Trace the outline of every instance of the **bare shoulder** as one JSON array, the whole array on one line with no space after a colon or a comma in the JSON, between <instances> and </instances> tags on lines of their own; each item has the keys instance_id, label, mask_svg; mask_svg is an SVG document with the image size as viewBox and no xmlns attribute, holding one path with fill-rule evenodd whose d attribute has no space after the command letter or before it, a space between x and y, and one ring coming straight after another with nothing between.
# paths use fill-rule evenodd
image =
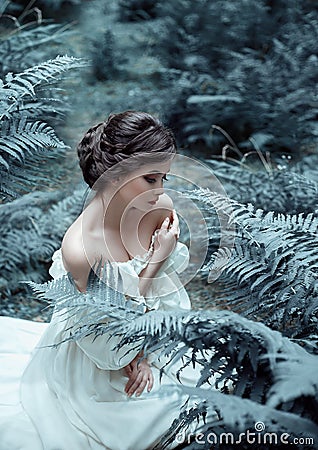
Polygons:
<instances>
[{"instance_id":1,"label":"bare shoulder","mask_svg":"<svg viewBox=\"0 0 318 450\"><path fill-rule=\"evenodd\" d=\"M173 209L173 202L171 198L166 194L164 194L160 196L155 209L153 212L155 216L156 224L157 222L157 227L160 227L164 219L171 216Z\"/></svg>"},{"instance_id":2,"label":"bare shoulder","mask_svg":"<svg viewBox=\"0 0 318 450\"><path fill-rule=\"evenodd\" d=\"M80 232L74 227L70 227L67 231L63 239L61 248L62 252L62 256L63 264L66 270L71 273L74 280L80 291L85 290L88 275L90 270L90 266L83 246L82 239Z\"/></svg>"},{"instance_id":3,"label":"bare shoulder","mask_svg":"<svg viewBox=\"0 0 318 450\"><path fill-rule=\"evenodd\" d=\"M172 211L173 209L173 202L171 198L171 197L164 193L159 198L157 205L160 209L161 208Z\"/></svg>"},{"instance_id":4,"label":"bare shoulder","mask_svg":"<svg viewBox=\"0 0 318 450\"><path fill-rule=\"evenodd\" d=\"M83 246L81 242L81 236L76 232L71 232L68 230L65 235L63 239L61 248L62 252L63 260L68 266L72 266L74 264L83 263L86 258ZM69 267L64 267L67 269Z\"/></svg>"}]
</instances>

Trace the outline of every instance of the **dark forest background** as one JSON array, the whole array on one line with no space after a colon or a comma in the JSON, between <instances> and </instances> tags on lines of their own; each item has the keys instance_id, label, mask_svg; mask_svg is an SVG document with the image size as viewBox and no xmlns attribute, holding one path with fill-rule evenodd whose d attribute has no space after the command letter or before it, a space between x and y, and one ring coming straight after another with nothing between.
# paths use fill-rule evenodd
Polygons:
<instances>
[{"instance_id":1,"label":"dark forest background","mask_svg":"<svg viewBox=\"0 0 318 450\"><path fill-rule=\"evenodd\" d=\"M188 196L190 210L194 201L204 212L210 230L209 249L204 268L187 286L197 316L211 327L211 317L231 313L228 328L219 330L221 336L237 336L217 351L225 353L244 381L235 392L240 399L252 399L254 407L270 403L269 416L275 409L274 430L284 412L310 423L316 423L318 410L317 385L318 235L318 145L318 2L314 0L173 0L36 0L28 2L0 0L0 203L0 282L1 314L42 321L49 321L51 310L21 281L46 282L53 252L59 248L63 234L82 209L86 191L76 160L76 144L88 127L106 118L109 113L132 109L144 110L161 118L176 134L180 152L204 162L224 185L228 198L211 191L190 192L187 185L181 186ZM220 232L217 214L224 214L237 229L233 252L219 246ZM270 338L283 343L275 348L287 365L269 369L262 360L270 348ZM223 275L213 283L207 283L209 271L217 264ZM223 427L229 426L233 405L223 411ZM189 244L189 230L184 223L183 240ZM255 409L249 423L261 412ZM263 326L268 327L268 342L265 337ZM282 429L289 429L284 417ZM315 435L317 427L306 431ZM197 349L195 339L191 343L193 349ZM292 370L297 376L288 378ZM230 429L240 429L232 423Z\"/></svg>"}]
</instances>

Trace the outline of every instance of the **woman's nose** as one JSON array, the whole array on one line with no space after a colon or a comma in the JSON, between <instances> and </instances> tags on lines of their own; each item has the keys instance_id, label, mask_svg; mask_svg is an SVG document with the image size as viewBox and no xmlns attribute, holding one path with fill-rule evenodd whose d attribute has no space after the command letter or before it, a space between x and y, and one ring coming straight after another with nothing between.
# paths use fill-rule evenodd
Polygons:
<instances>
[{"instance_id":1,"label":"woman's nose","mask_svg":"<svg viewBox=\"0 0 318 450\"><path fill-rule=\"evenodd\" d=\"M154 193L159 196L163 194L164 192L164 188L156 188L155 190L154 188Z\"/></svg>"}]
</instances>

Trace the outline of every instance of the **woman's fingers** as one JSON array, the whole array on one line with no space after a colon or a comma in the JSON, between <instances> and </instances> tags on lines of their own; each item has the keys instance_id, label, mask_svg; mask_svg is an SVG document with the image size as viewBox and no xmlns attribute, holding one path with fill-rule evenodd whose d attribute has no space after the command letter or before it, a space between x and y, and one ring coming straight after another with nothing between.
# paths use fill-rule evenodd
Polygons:
<instances>
[{"instance_id":1,"label":"woman's fingers","mask_svg":"<svg viewBox=\"0 0 318 450\"><path fill-rule=\"evenodd\" d=\"M138 388L142 383L143 379L143 374L139 373L137 377L127 390L127 395L130 396L134 394Z\"/></svg>"},{"instance_id":2,"label":"woman's fingers","mask_svg":"<svg viewBox=\"0 0 318 450\"><path fill-rule=\"evenodd\" d=\"M131 388L136 381L138 376L138 372L133 370L129 377L129 379L126 384L125 388L125 392L128 393Z\"/></svg>"},{"instance_id":3,"label":"woman's fingers","mask_svg":"<svg viewBox=\"0 0 318 450\"><path fill-rule=\"evenodd\" d=\"M152 371L149 366L140 370L137 370L137 368L134 368L125 387L125 391L129 397L135 393L137 397L142 393L148 384L147 392L149 392L152 388L154 383L154 379Z\"/></svg>"},{"instance_id":4,"label":"woman's fingers","mask_svg":"<svg viewBox=\"0 0 318 450\"><path fill-rule=\"evenodd\" d=\"M179 220L175 210L173 210L172 213L172 218L168 217L166 217L164 221L162 223L160 229L169 231L177 235L179 232Z\"/></svg>"},{"instance_id":5,"label":"woman's fingers","mask_svg":"<svg viewBox=\"0 0 318 450\"><path fill-rule=\"evenodd\" d=\"M139 385L135 390L135 395L138 396L143 392L147 384L148 380L148 378L146 377L144 378L143 378Z\"/></svg>"},{"instance_id":6,"label":"woman's fingers","mask_svg":"<svg viewBox=\"0 0 318 450\"><path fill-rule=\"evenodd\" d=\"M162 223L160 229L163 230L168 230L170 222L170 218L168 217L166 217L164 221Z\"/></svg>"},{"instance_id":7,"label":"woman's fingers","mask_svg":"<svg viewBox=\"0 0 318 450\"><path fill-rule=\"evenodd\" d=\"M152 371L150 373L148 387L148 392L150 392L154 384L154 379Z\"/></svg>"},{"instance_id":8,"label":"woman's fingers","mask_svg":"<svg viewBox=\"0 0 318 450\"><path fill-rule=\"evenodd\" d=\"M138 396L143 392L148 382L149 378L148 374L144 374L140 372L137 377L135 381L130 386L126 391L128 396L132 396L135 393L137 397Z\"/></svg>"},{"instance_id":9,"label":"woman's fingers","mask_svg":"<svg viewBox=\"0 0 318 450\"><path fill-rule=\"evenodd\" d=\"M173 216L172 214L173 220L169 231L177 235L179 231L179 220L175 210L173 210Z\"/></svg>"},{"instance_id":10,"label":"woman's fingers","mask_svg":"<svg viewBox=\"0 0 318 450\"><path fill-rule=\"evenodd\" d=\"M127 377L130 378L131 374L132 374L133 370L130 364L128 364L128 365L124 367L124 371Z\"/></svg>"}]
</instances>

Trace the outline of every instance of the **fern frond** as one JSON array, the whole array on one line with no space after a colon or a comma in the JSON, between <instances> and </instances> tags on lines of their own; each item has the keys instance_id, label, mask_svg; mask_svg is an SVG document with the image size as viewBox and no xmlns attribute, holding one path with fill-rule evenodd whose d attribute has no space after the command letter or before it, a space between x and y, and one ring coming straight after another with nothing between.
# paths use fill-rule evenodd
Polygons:
<instances>
[{"instance_id":1,"label":"fern frond","mask_svg":"<svg viewBox=\"0 0 318 450\"><path fill-rule=\"evenodd\" d=\"M65 320L70 320L70 336L64 340L75 340L92 335L96 336L107 333L117 327L117 322L123 320L129 322L132 318L140 315L144 313L144 306L137 304L131 300L126 298L122 291L122 281L120 272L110 263L103 264L99 261L90 271L85 293L78 291L70 274L43 284L28 282L29 286L33 289L39 298L47 299L54 308L55 312L65 317ZM109 319L113 319L113 323L107 323Z\"/></svg>"},{"instance_id":2,"label":"fern frond","mask_svg":"<svg viewBox=\"0 0 318 450\"><path fill-rule=\"evenodd\" d=\"M61 108L54 108L55 99L51 97L41 99L38 95L38 88L50 86L52 82L58 80L60 76L70 69L82 67L86 64L82 59L65 56L58 57L28 69L21 73L16 75L9 73L6 77L6 84L0 83L0 112L1 124L0 147L0 170L1 180L0 191L8 197L17 196L28 185L38 183L41 176L37 167L40 161L37 156L41 155L49 158L58 155L67 147L56 135L52 127L42 120L37 120L43 112L48 120L51 113L56 117L61 112ZM39 171L45 175L45 167ZM38 176L38 181L35 176L35 169Z\"/></svg>"},{"instance_id":3,"label":"fern frond","mask_svg":"<svg viewBox=\"0 0 318 450\"><path fill-rule=\"evenodd\" d=\"M318 391L317 368L317 356L310 354L303 349L297 348L297 352L293 352L291 347L290 353L281 354L281 358L277 359L275 370L275 382L268 393L268 397L267 404L272 407L277 407L282 404L290 402L297 398L309 396L315 400L316 406L316 412L318 407ZM287 378L286 374L289 372L290 374Z\"/></svg>"},{"instance_id":4,"label":"fern frond","mask_svg":"<svg viewBox=\"0 0 318 450\"><path fill-rule=\"evenodd\" d=\"M65 25L61 25L45 23L32 28L19 25L10 31L0 43L0 73L3 74L11 71L16 72L19 70L24 69L30 65L30 59L32 62L32 50L48 43L59 42L69 34L70 32Z\"/></svg>"},{"instance_id":5,"label":"fern frond","mask_svg":"<svg viewBox=\"0 0 318 450\"><path fill-rule=\"evenodd\" d=\"M7 93L11 100L0 112L1 113L0 118L9 117L16 109L23 98L28 97L35 98L35 88L40 85L46 85L57 81L63 73L71 69L84 67L87 63L83 60L84 59L66 56L57 56L57 57L30 68L18 74L8 73L5 78L5 82L2 86L2 92Z\"/></svg>"},{"instance_id":6,"label":"fern frond","mask_svg":"<svg viewBox=\"0 0 318 450\"><path fill-rule=\"evenodd\" d=\"M181 386L162 388L163 394L170 396L176 393L188 395L189 399L187 403L182 409L180 415L172 424L169 430L154 449L166 449L178 436L178 442L185 445L187 449L209 448L212 443L214 449L232 448L238 445L242 449L248 450L252 440L257 440L257 448L264 450L268 449L269 442L280 442L280 436L288 437L291 443L295 437L297 442L303 438L304 442L315 443L318 436L318 427L314 422L298 415L253 402L247 399L225 394L211 390L200 390ZM270 435L277 436L277 441L268 441ZM258 432L258 425L261 426L262 433ZM310 443L308 448L313 448Z\"/></svg>"},{"instance_id":7,"label":"fern frond","mask_svg":"<svg viewBox=\"0 0 318 450\"><path fill-rule=\"evenodd\" d=\"M211 216L220 213L236 226L236 234L232 240L233 249L229 248L225 253L223 249L211 254L210 260L204 268L205 271L212 269L209 281L218 278L219 272L223 270L222 282L224 286L219 301L248 316L260 318L267 324L285 332L291 336L304 338L313 333L316 327L318 311L318 300L316 291L318 256L317 250L318 240L318 218L311 214L286 215L282 214L264 213L261 209L256 210L252 205L244 205L208 190L201 189L186 194L191 198L204 204ZM229 284L229 280L233 280L234 284ZM308 310L312 311L310 315L306 314Z\"/></svg>"},{"instance_id":8,"label":"fern frond","mask_svg":"<svg viewBox=\"0 0 318 450\"><path fill-rule=\"evenodd\" d=\"M62 141L58 139L52 127L45 123L40 121L32 122L27 122L27 117L22 117L19 121L13 122L10 124L3 122L1 127L0 150L3 156L6 154L11 157L16 159L20 162L23 162L25 153L33 154L45 148L58 148L63 149L67 147ZM6 165L9 166L8 162Z\"/></svg>"},{"instance_id":9,"label":"fern frond","mask_svg":"<svg viewBox=\"0 0 318 450\"><path fill-rule=\"evenodd\" d=\"M5 309L8 295L13 302L14 293L21 296L22 287L19 280L26 279L41 282L47 278L47 270L46 266L49 262L53 252L57 249L66 230L80 213L82 208L84 189L80 188L73 192L61 191L39 192L32 192L8 203L0 205L0 245L2 250L0 254L0 269L4 287L0 289L1 303Z\"/></svg>"}]
</instances>

